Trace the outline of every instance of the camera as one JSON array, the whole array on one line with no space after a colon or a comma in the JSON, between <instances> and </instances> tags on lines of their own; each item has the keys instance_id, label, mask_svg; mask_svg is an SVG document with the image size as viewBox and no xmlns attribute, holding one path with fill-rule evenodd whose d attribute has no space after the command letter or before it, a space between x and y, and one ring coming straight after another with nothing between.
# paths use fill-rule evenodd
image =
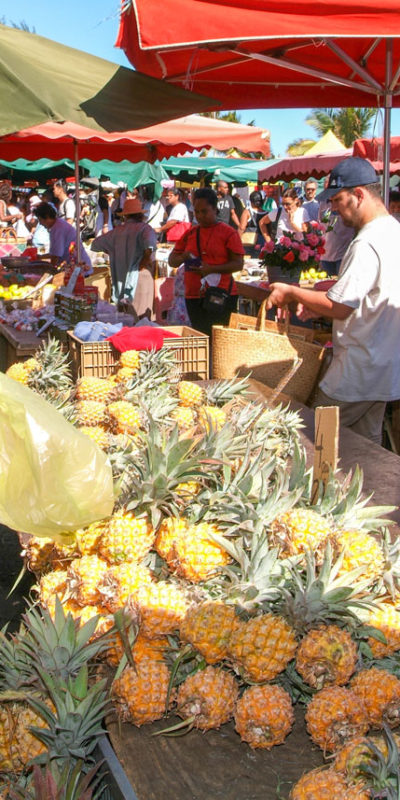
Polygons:
<instances>
[{"instance_id":1,"label":"camera","mask_svg":"<svg viewBox=\"0 0 400 800\"><path fill-rule=\"evenodd\" d=\"M190 257L186 259L184 263L185 269L191 271L189 270L197 271L198 267L200 267L202 262L201 263L201 259L199 256L195 256L192 254L190 254Z\"/></svg>"}]
</instances>

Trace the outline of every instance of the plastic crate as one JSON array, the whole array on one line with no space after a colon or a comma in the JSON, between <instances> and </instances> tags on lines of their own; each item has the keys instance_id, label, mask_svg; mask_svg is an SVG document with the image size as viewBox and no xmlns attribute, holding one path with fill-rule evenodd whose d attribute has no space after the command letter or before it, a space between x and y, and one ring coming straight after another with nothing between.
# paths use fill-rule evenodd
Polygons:
<instances>
[{"instance_id":1,"label":"plastic crate","mask_svg":"<svg viewBox=\"0 0 400 800\"><path fill-rule=\"evenodd\" d=\"M178 334L179 338L164 339L163 347L171 349L175 351L177 363L180 368L182 378L192 380L207 380L209 376L209 337L204 334L186 326L163 326L163 330ZM90 376L105 378L113 372L115 365L120 357L120 353L108 341L94 342L85 342L76 337L70 330L68 333L70 357L74 379L84 376Z\"/></svg>"}]
</instances>

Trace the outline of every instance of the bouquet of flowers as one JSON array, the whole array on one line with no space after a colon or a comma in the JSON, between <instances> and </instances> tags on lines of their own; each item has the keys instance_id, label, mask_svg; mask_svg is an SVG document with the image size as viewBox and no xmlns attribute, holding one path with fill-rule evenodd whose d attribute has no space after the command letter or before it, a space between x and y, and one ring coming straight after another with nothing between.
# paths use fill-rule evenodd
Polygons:
<instances>
[{"instance_id":1,"label":"bouquet of flowers","mask_svg":"<svg viewBox=\"0 0 400 800\"><path fill-rule=\"evenodd\" d=\"M325 251L325 228L321 227L319 222L311 221L309 232L292 232L286 231L284 235L275 240L271 240L265 244L260 253L261 258L260 263L264 266L278 266L283 270L290 273L300 270L307 270L313 267L318 267L322 256Z\"/></svg>"}]
</instances>

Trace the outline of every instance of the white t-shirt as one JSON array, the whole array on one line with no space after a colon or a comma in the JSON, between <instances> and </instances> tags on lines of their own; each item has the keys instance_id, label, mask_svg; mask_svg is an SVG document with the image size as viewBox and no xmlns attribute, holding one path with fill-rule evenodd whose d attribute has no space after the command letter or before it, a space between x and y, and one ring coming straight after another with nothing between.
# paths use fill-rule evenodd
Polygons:
<instances>
[{"instance_id":1,"label":"white t-shirt","mask_svg":"<svg viewBox=\"0 0 400 800\"><path fill-rule=\"evenodd\" d=\"M285 231L296 232L285 209L282 207L277 226L277 239L285 234ZM304 223L308 223L310 220L309 216L306 210L302 205L296 208L294 215L294 222L297 227L301 227ZM278 213L278 209L268 212L268 216L271 222L275 221Z\"/></svg>"},{"instance_id":2,"label":"white t-shirt","mask_svg":"<svg viewBox=\"0 0 400 800\"><path fill-rule=\"evenodd\" d=\"M164 218L165 210L160 200L159 200L154 203L150 203L144 204L145 214L145 221L154 229L160 228L163 223Z\"/></svg>"},{"instance_id":3,"label":"white t-shirt","mask_svg":"<svg viewBox=\"0 0 400 800\"><path fill-rule=\"evenodd\" d=\"M167 220L170 221L175 220L179 222L189 222L189 217L187 208L184 203L179 202L172 208Z\"/></svg>"},{"instance_id":4,"label":"white t-shirt","mask_svg":"<svg viewBox=\"0 0 400 800\"><path fill-rule=\"evenodd\" d=\"M329 396L335 399L349 402L394 400L400 397L400 223L387 214L376 218L363 227L350 244L343 259L337 283L327 292L328 297L335 302L342 303L354 309L345 321L333 321L333 360L320 385L322 390Z\"/></svg>"}]
</instances>

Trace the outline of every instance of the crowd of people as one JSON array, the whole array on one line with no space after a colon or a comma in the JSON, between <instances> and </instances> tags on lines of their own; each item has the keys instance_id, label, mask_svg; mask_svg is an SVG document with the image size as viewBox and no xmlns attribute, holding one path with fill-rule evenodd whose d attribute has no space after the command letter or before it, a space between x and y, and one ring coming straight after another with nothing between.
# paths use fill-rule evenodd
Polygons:
<instances>
[{"instance_id":1,"label":"crowd of people","mask_svg":"<svg viewBox=\"0 0 400 800\"><path fill-rule=\"evenodd\" d=\"M400 243L400 190L391 191L388 210L382 202L379 180L371 164L360 158L346 158L331 173L322 193L315 178L283 190L280 197L260 184L245 200L224 181L191 192L177 187L172 179L164 182L161 197L153 199L147 186L129 191L125 185L95 191L90 183L80 192L80 260L87 275L92 271L92 254L99 252L108 254L111 272L113 301L139 318L152 315L156 250L159 243L173 244L168 260L176 275L175 299L168 322L185 322L210 336L213 324L227 324L237 304L237 290L232 275L242 269L244 262L244 233L254 233L252 254L257 255L265 243L288 232L301 234L310 232L315 221L326 226L325 251L320 263L330 276L338 276L334 285L326 292L305 289L295 284L272 284L268 304L271 309L295 303L300 321L322 316L333 320L333 360L319 387L317 404L340 405L341 423L380 443L385 402L400 398L400 372L397 356L397 343L400 332L400 297L397 280L397 254ZM16 192L8 181L0 181L0 228L13 228L18 237L25 238L55 264L71 260L71 245L76 243L76 201L64 180L58 180L46 191Z\"/></svg>"}]
</instances>

